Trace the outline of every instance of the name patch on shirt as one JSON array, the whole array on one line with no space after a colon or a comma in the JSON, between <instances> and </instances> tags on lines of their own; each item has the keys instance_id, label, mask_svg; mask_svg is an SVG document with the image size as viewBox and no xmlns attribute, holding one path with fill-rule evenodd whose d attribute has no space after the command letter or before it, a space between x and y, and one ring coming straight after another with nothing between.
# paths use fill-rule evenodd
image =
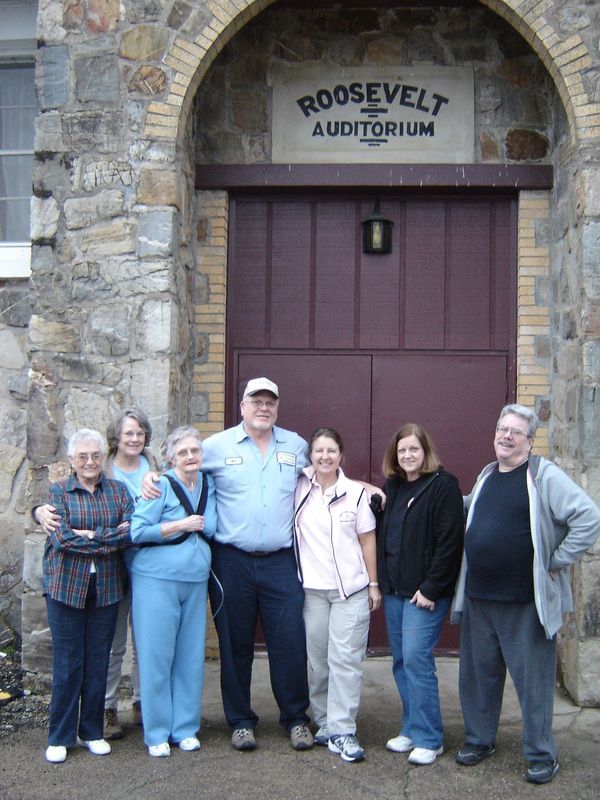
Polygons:
<instances>
[{"instance_id":1,"label":"name patch on shirt","mask_svg":"<svg viewBox=\"0 0 600 800\"><path fill-rule=\"evenodd\" d=\"M224 462L226 466L237 465L239 465L243 463L243 458L241 457L227 457Z\"/></svg>"},{"instance_id":2,"label":"name patch on shirt","mask_svg":"<svg viewBox=\"0 0 600 800\"><path fill-rule=\"evenodd\" d=\"M282 464L294 467L296 466L296 455L292 453L281 452L277 452L277 461L280 465Z\"/></svg>"}]
</instances>

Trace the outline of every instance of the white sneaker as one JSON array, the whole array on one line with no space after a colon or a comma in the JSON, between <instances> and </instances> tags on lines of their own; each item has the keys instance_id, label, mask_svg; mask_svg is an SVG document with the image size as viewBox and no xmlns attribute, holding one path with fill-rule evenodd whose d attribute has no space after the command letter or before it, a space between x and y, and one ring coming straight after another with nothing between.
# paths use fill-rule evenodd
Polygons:
<instances>
[{"instance_id":1,"label":"white sneaker","mask_svg":"<svg viewBox=\"0 0 600 800\"><path fill-rule=\"evenodd\" d=\"M391 751L401 753L405 753L411 751L414 746L411 738L401 734L388 740L386 744L386 748Z\"/></svg>"},{"instance_id":2,"label":"white sneaker","mask_svg":"<svg viewBox=\"0 0 600 800\"><path fill-rule=\"evenodd\" d=\"M197 737L193 736L194 737L188 737L179 742L179 749L183 751L195 751L201 748L201 744Z\"/></svg>"},{"instance_id":3,"label":"white sneaker","mask_svg":"<svg viewBox=\"0 0 600 800\"><path fill-rule=\"evenodd\" d=\"M156 745L152 745L148 747L149 755L156 757L167 757L171 755L170 747L168 742L164 742Z\"/></svg>"},{"instance_id":4,"label":"white sneaker","mask_svg":"<svg viewBox=\"0 0 600 800\"><path fill-rule=\"evenodd\" d=\"M414 748L411 753L408 759L410 763L421 765L428 765L434 763L437 757L443 753L443 746L440 746L438 749Z\"/></svg>"},{"instance_id":5,"label":"white sneaker","mask_svg":"<svg viewBox=\"0 0 600 800\"><path fill-rule=\"evenodd\" d=\"M67 756L67 750L65 746L48 746L46 750L45 755L47 761L53 763L61 763L65 761Z\"/></svg>"},{"instance_id":6,"label":"white sneaker","mask_svg":"<svg viewBox=\"0 0 600 800\"><path fill-rule=\"evenodd\" d=\"M78 739L78 744L88 749L91 754L98 755L108 755L111 751L111 745L105 739L87 741Z\"/></svg>"}]
</instances>

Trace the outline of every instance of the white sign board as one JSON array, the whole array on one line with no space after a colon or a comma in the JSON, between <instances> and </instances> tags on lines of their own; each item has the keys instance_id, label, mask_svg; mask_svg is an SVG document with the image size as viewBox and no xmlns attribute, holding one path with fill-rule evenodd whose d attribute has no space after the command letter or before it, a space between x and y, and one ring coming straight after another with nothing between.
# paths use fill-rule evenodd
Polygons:
<instances>
[{"instance_id":1,"label":"white sign board","mask_svg":"<svg viewBox=\"0 0 600 800\"><path fill-rule=\"evenodd\" d=\"M474 84L471 67L281 67L272 70L271 81L273 89L272 163L419 163L436 162L453 163L472 162L474 157Z\"/></svg>"}]
</instances>

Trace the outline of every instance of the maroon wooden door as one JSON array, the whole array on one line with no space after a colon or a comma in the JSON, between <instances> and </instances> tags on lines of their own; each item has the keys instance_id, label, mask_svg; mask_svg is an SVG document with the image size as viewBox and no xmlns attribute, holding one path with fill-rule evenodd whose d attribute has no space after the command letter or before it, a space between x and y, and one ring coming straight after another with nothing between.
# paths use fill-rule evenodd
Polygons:
<instances>
[{"instance_id":1,"label":"maroon wooden door","mask_svg":"<svg viewBox=\"0 0 600 800\"><path fill-rule=\"evenodd\" d=\"M349 476L381 484L380 466L385 447L396 428L405 421L418 421L431 432L446 467L458 476L463 492L468 490L482 465L492 458L492 431L500 407L514 397L516 278L515 201L507 197L436 197L388 198L381 203L382 213L394 221L393 252L385 256L362 255L360 244L360 222L372 212L372 197L316 198L237 196L231 202L228 290L228 425L238 421L240 393L248 377L266 375L278 383L281 391L279 423L308 437L318 424L337 427L346 442L345 470ZM378 653L388 645L381 613L371 626L370 647ZM445 628L441 644L447 652L457 648L457 630Z\"/></svg>"}]
</instances>

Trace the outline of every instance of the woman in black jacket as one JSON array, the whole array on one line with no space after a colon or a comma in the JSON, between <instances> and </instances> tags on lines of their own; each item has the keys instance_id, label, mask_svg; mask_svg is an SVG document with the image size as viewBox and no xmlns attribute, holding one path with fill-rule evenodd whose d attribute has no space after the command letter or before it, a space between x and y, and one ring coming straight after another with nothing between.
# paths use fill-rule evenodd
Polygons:
<instances>
[{"instance_id":1,"label":"woman in black jacket","mask_svg":"<svg viewBox=\"0 0 600 800\"><path fill-rule=\"evenodd\" d=\"M387 479L384 489L387 500L377 534L378 577L383 598L387 628L393 657L393 674L403 703L403 719L399 735L387 741L387 748L395 752L410 752L409 761L416 764L431 764L443 751L443 731L438 686L433 649L437 642L443 621L449 607L461 559L464 527L463 502L457 479L442 468L430 436L419 424L407 423L398 430L389 443L383 462L383 473Z\"/></svg>"}]
</instances>

